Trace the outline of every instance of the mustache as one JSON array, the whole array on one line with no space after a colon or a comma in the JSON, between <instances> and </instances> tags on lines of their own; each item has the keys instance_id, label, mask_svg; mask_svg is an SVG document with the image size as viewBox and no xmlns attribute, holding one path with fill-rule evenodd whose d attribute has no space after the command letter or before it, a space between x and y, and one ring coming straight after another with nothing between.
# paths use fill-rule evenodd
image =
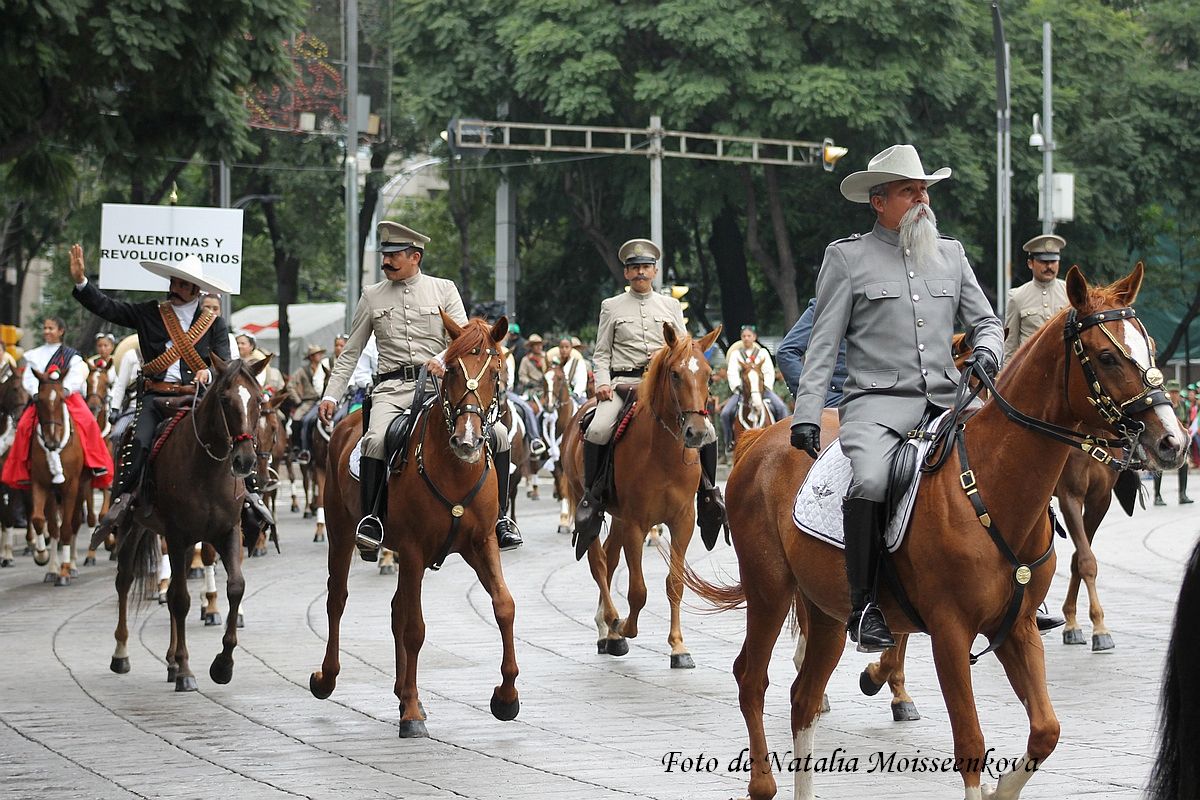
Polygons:
<instances>
[{"instance_id":1,"label":"mustache","mask_svg":"<svg viewBox=\"0 0 1200 800\"><path fill-rule=\"evenodd\" d=\"M170 299L174 298L179 300L182 302L186 302L186 299L178 293L171 291L167 292L167 298Z\"/></svg>"}]
</instances>

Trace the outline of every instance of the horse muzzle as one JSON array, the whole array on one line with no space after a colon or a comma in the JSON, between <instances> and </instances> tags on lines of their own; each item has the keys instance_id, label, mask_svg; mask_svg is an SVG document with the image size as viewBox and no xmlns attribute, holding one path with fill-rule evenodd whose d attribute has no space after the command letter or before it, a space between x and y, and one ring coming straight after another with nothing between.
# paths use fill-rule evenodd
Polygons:
<instances>
[{"instance_id":1,"label":"horse muzzle","mask_svg":"<svg viewBox=\"0 0 1200 800\"><path fill-rule=\"evenodd\" d=\"M717 438L715 429L708 417L697 413L685 414L681 422L682 439L685 446L694 449L698 449L709 443L715 442Z\"/></svg>"},{"instance_id":2,"label":"horse muzzle","mask_svg":"<svg viewBox=\"0 0 1200 800\"><path fill-rule=\"evenodd\" d=\"M256 469L257 465L257 455L252 445L245 443L241 443L235 450L230 460L231 469L232 473L235 478L244 478Z\"/></svg>"},{"instance_id":3,"label":"horse muzzle","mask_svg":"<svg viewBox=\"0 0 1200 800\"><path fill-rule=\"evenodd\" d=\"M1161 430L1154 430L1155 426L1148 427L1141 437L1141 445L1149 461L1157 470L1168 471L1180 468L1185 462L1187 454L1188 434L1176 423ZM1167 412L1173 416L1173 412L1168 407Z\"/></svg>"}]
</instances>

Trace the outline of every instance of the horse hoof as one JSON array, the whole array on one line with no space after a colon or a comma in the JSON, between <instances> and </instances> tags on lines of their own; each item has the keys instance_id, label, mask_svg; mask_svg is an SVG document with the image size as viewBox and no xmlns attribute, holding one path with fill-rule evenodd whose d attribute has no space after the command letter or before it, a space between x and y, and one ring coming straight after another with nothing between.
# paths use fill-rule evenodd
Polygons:
<instances>
[{"instance_id":1,"label":"horse hoof","mask_svg":"<svg viewBox=\"0 0 1200 800\"><path fill-rule=\"evenodd\" d=\"M1115 643L1111 635L1107 633L1101 634L1094 634L1092 638L1092 652L1101 652L1113 649L1115 648Z\"/></svg>"},{"instance_id":2,"label":"horse hoof","mask_svg":"<svg viewBox=\"0 0 1200 800\"><path fill-rule=\"evenodd\" d=\"M859 684L860 691L867 696L876 696L882 688L883 684L874 682L871 678L868 670L864 669L860 675Z\"/></svg>"},{"instance_id":3,"label":"horse hoof","mask_svg":"<svg viewBox=\"0 0 1200 800\"><path fill-rule=\"evenodd\" d=\"M0 559L0 568L5 568L9 567L13 565L13 559L9 558Z\"/></svg>"},{"instance_id":4,"label":"horse hoof","mask_svg":"<svg viewBox=\"0 0 1200 800\"><path fill-rule=\"evenodd\" d=\"M86 556L84 562L84 566L96 566L96 558L93 556Z\"/></svg>"},{"instance_id":5,"label":"horse hoof","mask_svg":"<svg viewBox=\"0 0 1200 800\"><path fill-rule=\"evenodd\" d=\"M310 510L306 509L305 509L302 516L303 519L308 519L312 518L312 514Z\"/></svg>"},{"instance_id":6,"label":"horse hoof","mask_svg":"<svg viewBox=\"0 0 1200 800\"><path fill-rule=\"evenodd\" d=\"M309 685L310 691L315 698L323 700L328 698L333 693L333 687L331 684L328 689L322 687L318 674L314 672L310 674L310 680Z\"/></svg>"},{"instance_id":7,"label":"horse hoof","mask_svg":"<svg viewBox=\"0 0 1200 800\"><path fill-rule=\"evenodd\" d=\"M48 564L50 560L50 554L48 550L44 550L40 551L34 552L33 557L34 561L37 566L44 566Z\"/></svg>"},{"instance_id":8,"label":"horse hoof","mask_svg":"<svg viewBox=\"0 0 1200 800\"><path fill-rule=\"evenodd\" d=\"M379 566L379 575L391 575L396 574L396 567L393 563Z\"/></svg>"},{"instance_id":9,"label":"horse hoof","mask_svg":"<svg viewBox=\"0 0 1200 800\"><path fill-rule=\"evenodd\" d=\"M178 669L177 665L170 665L167 669L167 682L172 683L176 682L178 675Z\"/></svg>"},{"instance_id":10,"label":"horse hoof","mask_svg":"<svg viewBox=\"0 0 1200 800\"><path fill-rule=\"evenodd\" d=\"M198 685L195 676L179 676L175 682L175 692L194 692L198 690Z\"/></svg>"},{"instance_id":11,"label":"horse hoof","mask_svg":"<svg viewBox=\"0 0 1200 800\"><path fill-rule=\"evenodd\" d=\"M606 650L607 654L617 657L626 655L629 651L629 647L628 640L624 637L616 639L611 639L607 640L607 646Z\"/></svg>"},{"instance_id":12,"label":"horse hoof","mask_svg":"<svg viewBox=\"0 0 1200 800\"><path fill-rule=\"evenodd\" d=\"M44 574L43 583L53 583L57 581L58 577L57 573L48 572Z\"/></svg>"},{"instance_id":13,"label":"horse hoof","mask_svg":"<svg viewBox=\"0 0 1200 800\"><path fill-rule=\"evenodd\" d=\"M673 669L695 669L695 661L689 653L682 653L680 654L672 654L670 658L670 667Z\"/></svg>"},{"instance_id":14,"label":"horse hoof","mask_svg":"<svg viewBox=\"0 0 1200 800\"><path fill-rule=\"evenodd\" d=\"M222 615L218 612L213 612L204 614L204 626L217 626L222 624Z\"/></svg>"},{"instance_id":15,"label":"horse hoof","mask_svg":"<svg viewBox=\"0 0 1200 800\"><path fill-rule=\"evenodd\" d=\"M318 533L314 535L312 542L317 543L324 542L325 538L323 534Z\"/></svg>"},{"instance_id":16,"label":"horse hoof","mask_svg":"<svg viewBox=\"0 0 1200 800\"><path fill-rule=\"evenodd\" d=\"M918 721L921 717L915 705L912 701L902 701L891 704L893 719L897 722Z\"/></svg>"},{"instance_id":17,"label":"horse hoof","mask_svg":"<svg viewBox=\"0 0 1200 800\"><path fill-rule=\"evenodd\" d=\"M297 502L293 499L289 510L293 513L299 512L300 508Z\"/></svg>"},{"instance_id":18,"label":"horse hoof","mask_svg":"<svg viewBox=\"0 0 1200 800\"><path fill-rule=\"evenodd\" d=\"M209 676L214 683L224 685L230 683L233 673L233 663L232 658L223 659L219 654L210 665Z\"/></svg>"},{"instance_id":19,"label":"horse hoof","mask_svg":"<svg viewBox=\"0 0 1200 800\"><path fill-rule=\"evenodd\" d=\"M204 573L203 568L199 567L193 567L188 570L187 577L189 579L198 579L203 577Z\"/></svg>"},{"instance_id":20,"label":"horse hoof","mask_svg":"<svg viewBox=\"0 0 1200 800\"><path fill-rule=\"evenodd\" d=\"M112 657L110 664L110 670L115 673L120 674L127 674L130 670L130 661L128 657Z\"/></svg>"},{"instance_id":21,"label":"horse hoof","mask_svg":"<svg viewBox=\"0 0 1200 800\"><path fill-rule=\"evenodd\" d=\"M829 699L827 693L823 695L822 703L820 709L820 713L828 713L830 710L830 706Z\"/></svg>"},{"instance_id":22,"label":"horse hoof","mask_svg":"<svg viewBox=\"0 0 1200 800\"><path fill-rule=\"evenodd\" d=\"M511 721L517 717L520 709L519 699L515 698L511 703L506 703L500 700L494 693L490 703L491 712L496 719L503 721Z\"/></svg>"},{"instance_id":23,"label":"horse hoof","mask_svg":"<svg viewBox=\"0 0 1200 800\"><path fill-rule=\"evenodd\" d=\"M71 585L71 577L68 575L63 575L61 574L56 577L54 582L56 587L65 587Z\"/></svg>"},{"instance_id":24,"label":"horse hoof","mask_svg":"<svg viewBox=\"0 0 1200 800\"><path fill-rule=\"evenodd\" d=\"M1078 628L1064 630L1062 635L1063 643L1067 645L1084 645L1086 642L1082 629Z\"/></svg>"},{"instance_id":25,"label":"horse hoof","mask_svg":"<svg viewBox=\"0 0 1200 800\"><path fill-rule=\"evenodd\" d=\"M572 529L568 526L563 524L559 524L557 528L557 533L562 534L570 534Z\"/></svg>"},{"instance_id":26,"label":"horse hoof","mask_svg":"<svg viewBox=\"0 0 1200 800\"><path fill-rule=\"evenodd\" d=\"M597 642L597 653L600 655L604 655L608 653L607 647L608 639L599 639Z\"/></svg>"},{"instance_id":27,"label":"horse hoof","mask_svg":"<svg viewBox=\"0 0 1200 800\"><path fill-rule=\"evenodd\" d=\"M401 720L399 723L399 738L428 738L429 736L427 729L424 722L420 720Z\"/></svg>"},{"instance_id":28,"label":"horse hoof","mask_svg":"<svg viewBox=\"0 0 1200 800\"><path fill-rule=\"evenodd\" d=\"M78 569L72 566L69 570L69 576L72 578L78 577Z\"/></svg>"},{"instance_id":29,"label":"horse hoof","mask_svg":"<svg viewBox=\"0 0 1200 800\"><path fill-rule=\"evenodd\" d=\"M269 553L266 547L256 548L254 555L257 557L264 557Z\"/></svg>"},{"instance_id":30,"label":"horse hoof","mask_svg":"<svg viewBox=\"0 0 1200 800\"><path fill-rule=\"evenodd\" d=\"M109 561L113 561L117 560L117 554L115 549L110 549L108 559Z\"/></svg>"},{"instance_id":31,"label":"horse hoof","mask_svg":"<svg viewBox=\"0 0 1200 800\"><path fill-rule=\"evenodd\" d=\"M236 627L240 629L245 627L244 615L239 611L237 618Z\"/></svg>"}]
</instances>

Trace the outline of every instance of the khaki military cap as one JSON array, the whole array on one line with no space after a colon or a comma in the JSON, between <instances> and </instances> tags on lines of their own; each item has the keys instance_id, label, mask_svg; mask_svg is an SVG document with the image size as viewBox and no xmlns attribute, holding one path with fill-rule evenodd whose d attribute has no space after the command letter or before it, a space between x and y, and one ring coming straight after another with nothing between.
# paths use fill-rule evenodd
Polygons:
<instances>
[{"instance_id":1,"label":"khaki military cap","mask_svg":"<svg viewBox=\"0 0 1200 800\"><path fill-rule=\"evenodd\" d=\"M619 249L618 257L622 264L655 264L660 260L661 250L655 243L647 239L633 239L624 243Z\"/></svg>"},{"instance_id":2,"label":"khaki military cap","mask_svg":"<svg viewBox=\"0 0 1200 800\"><path fill-rule=\"evenodd\" d=\"M383 221L378 224L379 252L384 253L399 252L409 248L414 248L422 251L429 242L430 238L404 225L390 221Z\"/></svg>"},{"instance_id":3,"label":"khaki military cap","mask_svg":"<svg viewBox=\"0 0 1200 800\"><path fill-rule=\"evenodd\" d=\"M1043 261L1060 261L1060 252L1066 245L1065 239L1056 235L1048 234L1033 237L1023 245L1023 249L1033 258Z\"/></svg>"}]
</instances>

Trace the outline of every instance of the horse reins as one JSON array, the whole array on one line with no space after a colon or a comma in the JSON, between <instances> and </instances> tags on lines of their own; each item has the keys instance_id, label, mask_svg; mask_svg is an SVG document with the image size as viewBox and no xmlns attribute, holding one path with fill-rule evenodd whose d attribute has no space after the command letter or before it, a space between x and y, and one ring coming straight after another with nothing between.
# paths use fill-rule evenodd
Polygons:
<instances>
[{"instance_id":1,"label":"horse reins","mask_svg":"<svg viewBox=\"0 0 1200 800\"><path fill-rule=\"evenodd\" d=\"M677 416L678 432L671 429L657 412L652 403L647 402L647 406L658 424L682 445L683 443L683 426L688 414L697 414L706 418L710 415L707 409L683 409L679 399L674 384L664 378L670 387L672 398L677 409L679 409ZM669 369L664 372L670 373Z\"/></svg>"},{"instance_id":2,"label":"horse reins","mask_svg":"<svg viewBox=\"0 0 1200 800\"><path fill-rule=\"evenodd\" d=\"M208 456L213 460L219 463L229 459L235 449L240 442L254 439L253 433L244 432L235 436L231 434L226 416L218 397L218 414L222 422L226 437L229 442L228 451L222 456L217 456L206 442L200 438L196 421L201 401L208 394L208 389L197 382L195 390L195 405L192 410L191 416L194 438Z\"/></svg>"}]
</instances>

